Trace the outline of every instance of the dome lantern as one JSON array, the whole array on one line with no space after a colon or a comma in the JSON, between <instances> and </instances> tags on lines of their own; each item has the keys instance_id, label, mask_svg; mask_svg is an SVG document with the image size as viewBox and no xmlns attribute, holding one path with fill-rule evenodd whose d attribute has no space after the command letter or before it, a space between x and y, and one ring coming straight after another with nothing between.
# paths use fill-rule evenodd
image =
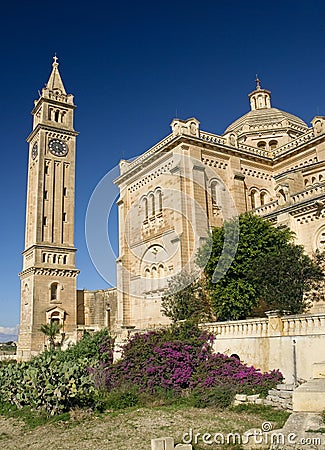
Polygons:
<instances>
[{"instance_id":1,"label":"dome lantern","mask_svg":"<svg viewBox=\"0 0 325 450\"><path fill-rule=\"evenodd\" d=\"M259 78L256 75L256 89L252 92L249 95L251 110L253 111L258 109L262 109L271 108L271 98L270 96L271 92L265 89L262 89L261 87Z\"/></svg>"}]
</instances>

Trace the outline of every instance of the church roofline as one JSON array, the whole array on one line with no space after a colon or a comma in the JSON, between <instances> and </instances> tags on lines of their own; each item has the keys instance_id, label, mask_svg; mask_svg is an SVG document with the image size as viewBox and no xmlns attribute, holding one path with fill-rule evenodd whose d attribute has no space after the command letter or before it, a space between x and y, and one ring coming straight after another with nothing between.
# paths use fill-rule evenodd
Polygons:
<instances>
[{"instance_id":1,"label":"church roofline","mask_svg":"<svg viewBox=\"0 0 325 450\"><path fill-rule=\"evenodd\" d=\"M238 146L229 145L226 137L201 130L199 130L199 136L195 136L183 133L175 136L172 132L131 162L124 161L125 165L123 171L113 182L119 186L131 176L145 163L149 163L155 160L161 155L182 142L187 142L191 141L201 145L204 143L214 148L217 146L222 151L231 152L236 155L240 154L250 158L257 158L261 160L268 161L274 164L286 158L293 153L298 151L303 147L308 147L312 145L321 138L325 139L325 134L315 136L313 129L306 126L305 132L291 141L271 151L265 150L239 143Z\"/></svg>"},{"instance_id":2,"label":"church roofline","mask_svg":"<svg viewBox=\"0 0 325 450\"><path fill-rule=\"evenodd\" d=\"M118 185L122 184L126 180L130 180L130 175L139 173L139 166L146 167L149 162L153 162L159 156L166 152L170 149L181 143L189 143L191 141L202 146L218 147L234 154L243 154L248 157L259 158L265 161L272 161L272 157L265 155L260 155L261 151L252 147L252 152L239 148L230 146L221 142L224 139L220 136L214 135L220 141L214 142L210 140L205 140L200 137L192 136L185 134L179 135L170 140L164 145L155 151L154 151L159 144L163 143L165 139L166 139L173 135L171 134L152 147L132 162L121 175L114 180L114 183ZM200 131L200 133L212 135L211 133L203 132Z\"/></svg>"}]
</instances>

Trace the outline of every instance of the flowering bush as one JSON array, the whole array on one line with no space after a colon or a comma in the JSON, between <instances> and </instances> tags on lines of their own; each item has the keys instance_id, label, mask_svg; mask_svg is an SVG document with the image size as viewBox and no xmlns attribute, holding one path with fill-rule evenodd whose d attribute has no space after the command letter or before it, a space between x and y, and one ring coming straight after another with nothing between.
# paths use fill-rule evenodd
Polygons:
<instances>
[{"instance_id":1,"label":"flowering bush","mask_svg":"<svg viewBox=\"0 0 325 450\"><path fill-rule=\"evenodd\" d=\"M282 380L282 374L278 371L272 371L268 373L261 373L260 370L242 363L238 359L218 353L214 355L211 344L213 340L211 335L188 323L162 330L134 335L124 348L122 359L115 364L107 366L103 369L105 373L105 385L108 390L120 389L127 387L138 387L139 391L155 393L163 391L179 395L189 391L194 392L202 392L208 390L218 390L219 393L230 389L237 392L250 393L258 392L263 394Z\"/></svg>"}]
</instances>

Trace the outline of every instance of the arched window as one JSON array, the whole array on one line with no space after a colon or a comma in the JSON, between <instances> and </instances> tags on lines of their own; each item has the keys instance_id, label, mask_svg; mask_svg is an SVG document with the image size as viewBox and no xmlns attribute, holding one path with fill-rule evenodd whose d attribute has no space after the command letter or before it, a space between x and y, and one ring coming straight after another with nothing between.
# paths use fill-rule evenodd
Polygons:
<instances>
[{"instance_id":1,"label":"arched window","mask_svg":"<svg viewBox=\"0 0 325 450\"><path fill-rule=\"evenodd\" d=\"M250 194L251 208L254 209L257 207L257 197L258 191L255 189L253 189Z\"/></svg>"},{"instance_id":2,"label":"arched window","mask_svg":"<svg viewBox=\"0 0 325 450\"><path fill-rule=\"evenodd\" d=\"M51 301L54 301L58 299L58 283L52 283L50 289L50 295Z\"/></svg>"},{"instance_id":3,"label":"arched window","mask_svg":"<svg viewBox=\"0 0 325 450\"><path fill-rule=\"evenodd\" d=\"M148 268L146 268L145 271L145 292L149 292L151 288L150 269Z\"/></svg>"},{"instance_id":4,"label":"arched window","mask_svg":"<svg viewBox=\"0 0 325 450\"><path fill-rule=\"evenodd\" d=\"M165 274L164 267L161 263L158 268L158 289L163 289L164 287L165 282L164 278Z\"/></svg>"},{"instance_id":5,"label":"arched window","mask_svg":"<svg viewBox=\"0 0 325 450\"><path fill-rule=\"evenodd\" d=\"M260 141L257 143L257 147L260 149L266 149L266 142L264 141Z\"/></svg>"},{"instance_id":6,"label":"arched window","mask_svg":"<svg viewBox=\"0 0 325 450\"><path fill-rule=\"evenodd\" d=\"M60 313L58 311L54 311L51 315L50 317L50 321L51 323L55 323L60 324Z\"/></svg>"},{"instance_id":7,"label":"arched window","mask_svg":"<svg viewBox=\"0 0 325 450\"><path fill-rule=\"evenodd\" d=\"M152 267L152 289L153 291L157 291L158 287L158 272L156 266Z\"/></svg>"},{"instance_id":8,"label":"arched window","mask_svg":"<svg viewBox=\"0 0 325 450\"><path fill-rule=\"evenodd\" d=\"M63 264L66 264L67 262L67 255L64 255L63 258Z\"/></svg>"},{"instance_id":9,"label":"arched window","mask_svg":"<svg viewBox=\"0 0 325 450\"><path fill-rule=\"evenodd\" d=\"M280 204L284 204L287 200L287 196L285 191L283 190L285 189L280 189L278 192Z\"/></svg>"},{"instance_id":10,"label":"arched window","mask_svg":"<svg viewBox=\"0 0 325 450\"><path fill-rule=\"evenodd\" d=\"M211 192L211 197L213 206L216 206L221 207L221 194L222 186L219 180L213 180L211 183L211 188L210 186Z\"/></svg>"},{"instance_id":11,"label":"arched window","mask_svg":"<svg viewBox=\"0 0 325 450\"><path fill-rule=\"evenodd\" d=\"M269 147L272 151L273 150L277 147L278 143L279 142L275 140L271 140L269 143Z\"/></svg>"},{"instance_id":12,"label":"arched window","mask_svg":"<svg viewBox=\"0 0 325 450\"><path fill-rule=\"evenodd\" d=\"M161 213L162 211L162 193L160 189L157 191L158 207L158 213Z\"/></svg>"},{"instance_id":13,"label":"arched window","mask_svg":"<svg viewBox=\"0 0 325 450\"><path fill-rule=\"evenodd\" d=\"M55 122L59 122L60 113L59 110L56 110L54 116L54 120Z\"/></svg>"},{"instance_id":14,"label":"arched window","mask_svg":"<svg viewBox=\"0 0 325 450\"><path fill-rule=\"evenodd\" d=\"M149 219L148 218L148 200L145 196L143 199L144 213L145 220Z\"/></svg>"},{"instance_id":15,"label":"arched window","mask_svg":"<svg viewBox=\"0 0 325 450\"><path fill-rule=\"evenodd\" d=\"M149 199L151 210L151 215L154 216L155 214L155 200L154 195L152 192L149 197Z\"/></svg>"},{"instance_id":16,"label":"arched window","mask_svg":"<svg viewBox=\"0 0 325 450\"><path fill-rule=\"evenodd\" d=\"M260 194L260 205L262 206L266 203L267 193L268 192L262 191Z\"/></svg>"}]
</instances>

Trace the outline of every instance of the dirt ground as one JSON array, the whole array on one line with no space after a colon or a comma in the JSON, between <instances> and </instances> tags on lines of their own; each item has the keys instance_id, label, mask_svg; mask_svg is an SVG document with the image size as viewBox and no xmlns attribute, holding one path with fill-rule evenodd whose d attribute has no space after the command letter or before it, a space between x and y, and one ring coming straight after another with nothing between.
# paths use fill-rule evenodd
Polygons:
<instances>
[{"instance_id":1,"label":"dirt ground","mask_svg":"<svg viewBox=\"0 0 325 450\"><path fill-rule=\"evenodd\" d=\"M81 449L104 450L150 450L152 438L168 436L174 437L176 443L181 443L183 434L188 433L191 427L194 433L222 433L237 432L242 433L250 428L261 427L263 421L260 416L250 413L193 408L183 409L162 407L158 408L146 408L132 409L119 412L107 412L101 415L89 414L86 418L77 412L68 422L60 422L40 426L31 430L27 428L23 421L17 419L0 417L0 450L20 449L39 450L77 450ZM194 446L194 449L222 449L220 445L206 445L202 444ZM240 448L227 446L227 449Z\"/></svg>"}]
</instances>

